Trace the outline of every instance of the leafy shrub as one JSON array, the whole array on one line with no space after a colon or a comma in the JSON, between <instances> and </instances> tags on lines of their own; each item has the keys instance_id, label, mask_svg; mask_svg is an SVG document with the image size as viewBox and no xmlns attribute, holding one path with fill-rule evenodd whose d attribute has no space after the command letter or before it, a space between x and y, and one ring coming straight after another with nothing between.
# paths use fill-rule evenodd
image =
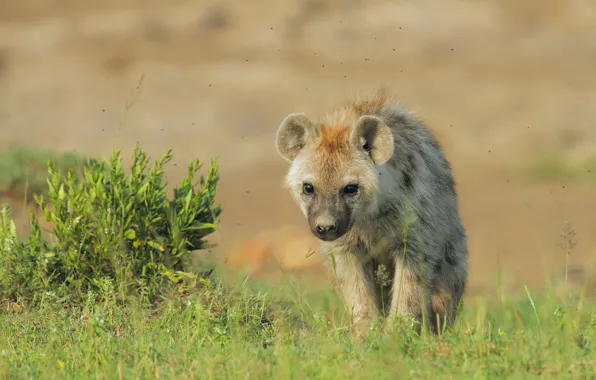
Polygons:
<instances>
[{"instance_id":1,"label":"leafy shrub","mask_svg":"<svg viewBox=\"0 0 596 380\"><path fill-rule=\"evenodd\" d=\"M174 189L173 199L168 199L163 167L172 157L172 151L168 150L149 171L147 155L137 145L128 177L121 164L120 151L115 151L107 162L93 159L84 160L80 176L70 169L66 176L48 161L47 198L42 195L34 196L46 219L52 227L51 241L44 239L36 215L31 212L30 233L28 241L20 241L7 205L3 207L0 217L0 297L36 301L51 297L63 302L83 302L89 294L110 283L121 302L130 296L140 297L144 301L151 302L174 287L181 289L193 284L199 276L191 270L190 251L208 248L204 238L215 230L221 208L214 205L219 175L216 161L212 160L206 178L201 174L198 184L193 181L202 166L197 159L189 164L187 177Z\"/></svg>"}]
</instances>

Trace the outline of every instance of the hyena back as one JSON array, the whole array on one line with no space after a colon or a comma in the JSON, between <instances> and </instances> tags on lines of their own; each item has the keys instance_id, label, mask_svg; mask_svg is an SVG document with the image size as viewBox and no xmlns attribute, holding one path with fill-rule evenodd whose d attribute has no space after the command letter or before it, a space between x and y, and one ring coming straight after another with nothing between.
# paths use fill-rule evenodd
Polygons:
<instances>
[{"instance_id":1,"label":"hyena back","mask_svg":"<svg viewBox=\"0 0 596 380\"><path fill-rule=\"evenodd\" d=\"M426 322L436 334L443 327L452 325L467 282L467 238L459 216L457 196L450 166L436 140L420 120L397 104L382 90L372 97L353 99L319 120L312 120L302 113L289 114L277 130L276 145L278 153L292 163L284 181L305 216L312 232L320 241L321 252L326 258L342 297L352 314L352 321L358 335L366 334L373 320L382 315L391 320L398 315L411 315L419 325ZM389 272L388 279L378 275L384 268Z\"/></svg>"}]
</instances>

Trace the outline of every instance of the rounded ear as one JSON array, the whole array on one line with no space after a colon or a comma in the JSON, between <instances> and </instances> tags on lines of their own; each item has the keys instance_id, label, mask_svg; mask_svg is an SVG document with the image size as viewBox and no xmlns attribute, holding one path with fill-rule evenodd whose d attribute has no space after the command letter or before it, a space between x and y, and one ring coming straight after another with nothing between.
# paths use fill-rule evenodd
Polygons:
<instances>
[{"instance_id":1,"label":"rounded ear","mask_svg":"<svg viewBox=\"0 0 596 380\"><path fill-rule=\"evenodd\" d=\"M294 113L287 116L282 122L278 129L276 136L276 148L278 153L284 158L289 161L293 161L304 148L314 143L318 135L315 126L304 113Z\"/></svg>"},{"instance_id":2,"label":"rounded ear","mask_svg":"<svg viewBox=\"0 0 596 380\"><path fill-rule=\"evenodd\" d=\"M350 137L351 144L357 148L365 150L370 156L376 165L381 165L388 161L393 155L394 144L392 132L388 126L377 116L366 115L359 118L351 132Z\"/></svg>"}]
</instances>

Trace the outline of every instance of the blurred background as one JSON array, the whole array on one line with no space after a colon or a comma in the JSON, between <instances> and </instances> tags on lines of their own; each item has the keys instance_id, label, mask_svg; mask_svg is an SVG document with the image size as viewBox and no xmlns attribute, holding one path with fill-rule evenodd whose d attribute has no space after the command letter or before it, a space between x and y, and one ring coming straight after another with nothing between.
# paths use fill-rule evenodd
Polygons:
<instances>
[{"instance_id":1,"label":"blurred background","mask_svg":"<svg viewBox=\"0 0 596 380\"><path fill-rule=\"evenodd\" d=\"M226 261L228 268L242 268L259 277L275 272L319 273L317 255L308 255L316 247L299 210L281 184L288 165L275 153L274 138L278 125L289 112L304 112L315 117L357 92L369 93L387 84L404 104L423 118L439 138L454 169L463 221L469 235L470 285L467 291L493 293L499 274L503 283L540 286L564 265L569 245L574 246L568 260L578 268L590 268L596 249L596 3L590 0L483 0L475 1L303 0L207 1L169 0L1 0L0 5L0 149L25 145L40 149L76 152L106 158L114 147L122 149L128 160L137 141L155 158L169 148L174 148L175 160L170 166L169 181L181 179L191 158L207 161L218 154L222 178L218 197L223 207L221 228L213 240L219 245L211 253ZM22 197L3 191L1 201L9 201L25 217Z\"/></svg>"}]
</instances>

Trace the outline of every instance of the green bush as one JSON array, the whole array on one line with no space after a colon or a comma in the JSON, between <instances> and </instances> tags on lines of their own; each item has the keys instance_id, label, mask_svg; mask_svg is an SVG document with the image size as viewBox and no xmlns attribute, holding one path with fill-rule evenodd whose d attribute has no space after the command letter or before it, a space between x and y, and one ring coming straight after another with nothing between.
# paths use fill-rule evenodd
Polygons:
<instances>
[{"instance_id":1,"label":"green bush","mask_svg":"<svg viewBox=\"0 0 596 380\"><path fill-rule=\"evenodd\" d=\"M216 161L212 160L207 176L201 175L197 185L194 178L202 166L197 159L188 165L188 174L174 190L173 199L168 198L163 166L172 159L172 151L168 150L149 171L147 155L137 146L134 151L133 162L127 177L121 163L120 151L114 152L108 162L93 159L85 160L80 175L71 169L66 176L48 160L47 196L35 196L36 201L52 228L49 242L44 238L36 216L31 211L30 234L26 242L18 238L8 205L3 207L0 217L0 298L19 299L35 302L50 298L67 303L83 302L91 294L106 286L113 288L119 301L123 301L132 296L149 303L172 289L184 289L195 284L199 276L191 269L190 251L208 248L204 238L215 230L221 208L214 203L219 177Z\"/></svg>"}]
</instances>

